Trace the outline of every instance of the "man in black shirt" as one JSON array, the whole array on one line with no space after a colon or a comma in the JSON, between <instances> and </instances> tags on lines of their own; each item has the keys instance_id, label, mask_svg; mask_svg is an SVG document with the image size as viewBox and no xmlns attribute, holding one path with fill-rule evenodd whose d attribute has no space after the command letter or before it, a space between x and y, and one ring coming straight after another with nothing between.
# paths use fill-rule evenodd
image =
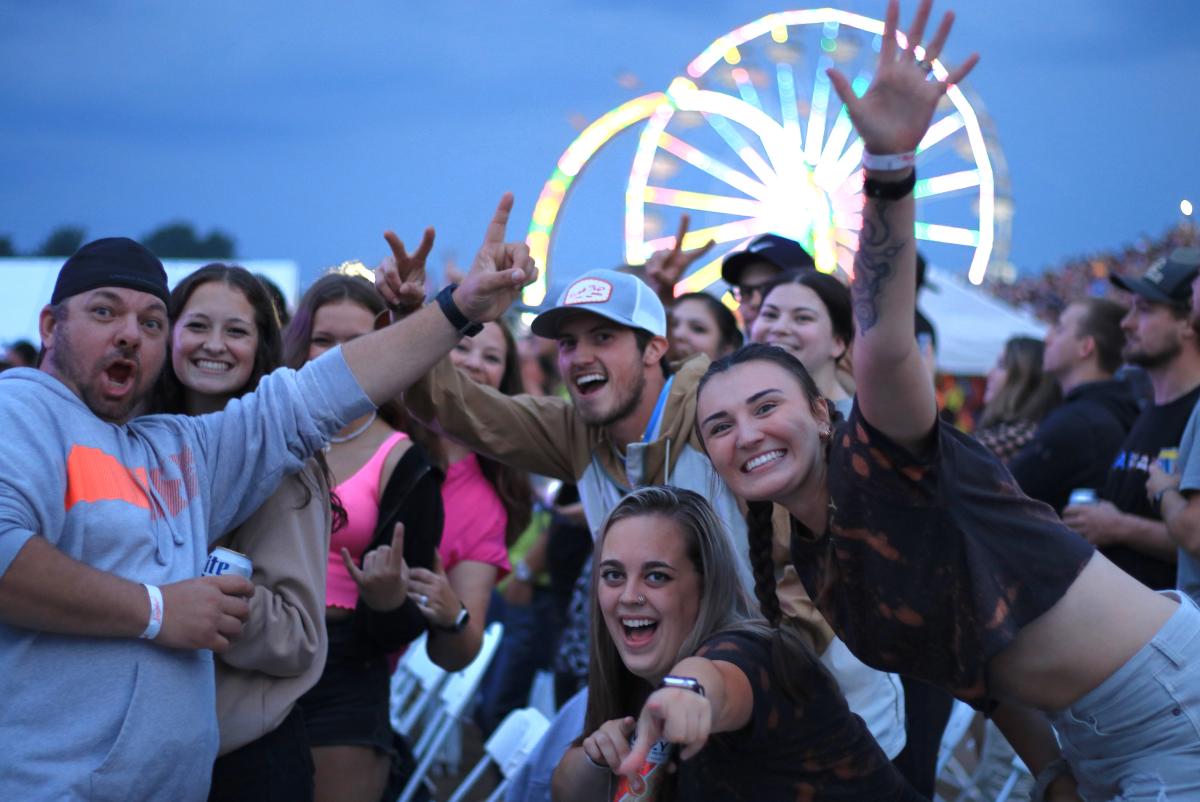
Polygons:
<instances>
[{"instance_id":1,"label":"man in black shirt","mask_svg":"<svg viewBox=\"0 0 1200 802\"><path fill-rule=\"evenodd\" d=\"M1114 285L1132 294L1132 306L1121 323L1127 339L1123 354L1126 361L1144 368L1154 389L1154 401L1137 418L1111 466L1098 503L1068 506L1063 515L1064 521L1098 547L1114 563L1155 590L1175 587L1176 548L1144 490L1150 464L1165 451L1169 457L1177 451L1185 425L1200 395L1200 340L1190 321L1191 282L1197 275L1196 265L1164 259L1153 264L1142 278L1110 277Z\"/></svg>"},{"instance_id":2,"label":"man in black shirt","mask_svg":"<svg viewBox=\"0 0 1200 802\"><path fill-rule=\"evenodd\" d=\"M1088 298L1069 304L1046 335L1042 370L1059 382L1064 401L1044 418L1032 440L1014 456L1008 467L1024 493L1047 503L1061 513L1073 488L1101 489L1106 483L1108 472L1138 413L1138 405L1127 383L1113 378L1121 362L1125 338L1120 325L1126 309L1109 299Z\"/></svg>"}]
</instances>

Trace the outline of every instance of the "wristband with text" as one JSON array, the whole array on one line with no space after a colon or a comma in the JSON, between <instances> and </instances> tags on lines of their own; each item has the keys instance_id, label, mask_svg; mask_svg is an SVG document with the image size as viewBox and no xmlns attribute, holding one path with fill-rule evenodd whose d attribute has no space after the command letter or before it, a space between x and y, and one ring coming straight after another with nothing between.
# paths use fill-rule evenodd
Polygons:
<instances>
[{"instance_id":1,"label":"wristband with text","mask_svg":"<svg viewBox=\"0 0 1200 802\"><path fill-rule=\"evenodd\" d=\"M916 151L894 154L875 154L868 151L863 151L862 162L865 169L880 171L891 171L914 167Z\"/></svg>"},{"instance_id":2,"label":"wristband with text","mask_svg":"<svg viewBox=\"0 0 1200 802\"><path fill-rule=\"evenodd\" d=\"M149 620L145 630L139 637L143 639L154 640L161 630L164 610L161 590L156 585L143 584L149 597Z\"/></svg>"}]
</instances>

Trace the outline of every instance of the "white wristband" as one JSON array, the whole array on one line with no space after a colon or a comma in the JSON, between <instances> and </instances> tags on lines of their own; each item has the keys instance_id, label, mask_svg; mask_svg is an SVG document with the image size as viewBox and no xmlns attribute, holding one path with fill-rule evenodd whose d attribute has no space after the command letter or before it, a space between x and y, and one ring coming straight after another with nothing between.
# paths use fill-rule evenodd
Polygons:
<instances>
[{"instance_id":1,"label":"white wristband","mask_svg":"<svg viewBox=\"0 0 1200 802\"><path fill-rule=\"evenodd\" d=\"M148 594L150 606L149 620L145 630L139 638L152 640L156 638L160 631L163 619L163 599L161 591L156 585L143 584Z\"/></svg>"},{"instance_id":2,"label":"white wristband","mask_svg":"<svg viewBox=\"0 0 1200 802\"><path fill-rule=\"evenodd\" d=\"M862 160L865 169L880 171L893 171L915 167L915 151L896 154L874 154L864 150Z\"/></svg>"}]
</instances>

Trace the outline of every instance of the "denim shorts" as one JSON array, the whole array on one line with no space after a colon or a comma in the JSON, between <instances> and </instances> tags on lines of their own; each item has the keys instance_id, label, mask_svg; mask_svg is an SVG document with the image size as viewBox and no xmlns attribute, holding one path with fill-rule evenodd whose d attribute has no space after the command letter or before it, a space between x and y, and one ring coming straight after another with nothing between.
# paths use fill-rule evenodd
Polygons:
<instances>
[{"instance_id":1,"label":"denim shorts","mask_svg":"<svg viewBox=\"0 0 1200 802\"><path fill-rule=\"evenodd\" d=\"M1060 741L1063 755L1071 767L1084 800L1200 800L1200 610L1187 595L1167 590L1181 604L1153 638L1116 672L1072 706L1050 716Z\"/></svg>"},{"instance_id":2,"label":"denim shorts","mask_svg":"<svg viewBox=\"0 0 1200 802\"><path fill-rule=\"evenodd\" d=\"M369 747L389 756L394 753L393 735L389 719L390 674L386 655L365 655L355 646L352 621L328 622L329 644L325 669L317 684L299 700L310 743L313 747L341 745Z\"/></svg>"}]
</instances>

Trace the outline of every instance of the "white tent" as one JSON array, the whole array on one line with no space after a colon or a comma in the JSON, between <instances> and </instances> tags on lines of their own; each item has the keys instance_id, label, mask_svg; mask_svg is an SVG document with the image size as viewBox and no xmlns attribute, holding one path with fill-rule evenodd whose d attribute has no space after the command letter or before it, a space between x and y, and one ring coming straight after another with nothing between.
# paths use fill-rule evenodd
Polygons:
<instances>
[{"instance_id":1,"label":"white tent","mask_svg":"<svg viewBox=\"0 0 1200 802\"><path fill-rule=\"evenodd\" d=\"M59 270L66 258L0 258L0 343L9 343L18 339L26 339L39 345L38 317L41 309L49 302ZM295 262L288 260L250 260L236 262L252 272L265 275L279 286L291 307L297 302L299 287L299 268ZM164 260L168 281L172 286L191 272L212 260Z\"/></svg>"},{"instance_id":2,"label":"white tent","mask_svg":"<svg viewBox=\"0 0 1200 802\"><path fill-rule=\"evenodd\" d=\"M1034 317L986 294L983 290L958 277L930 267L926 276L927 285L920 295L918 303L921 310L933 323L937 331L939 371L955 375L983 375L994 365L1007 340L1015 336L1044 337L1046 326Z\"/></svg>"}]
</instances>

